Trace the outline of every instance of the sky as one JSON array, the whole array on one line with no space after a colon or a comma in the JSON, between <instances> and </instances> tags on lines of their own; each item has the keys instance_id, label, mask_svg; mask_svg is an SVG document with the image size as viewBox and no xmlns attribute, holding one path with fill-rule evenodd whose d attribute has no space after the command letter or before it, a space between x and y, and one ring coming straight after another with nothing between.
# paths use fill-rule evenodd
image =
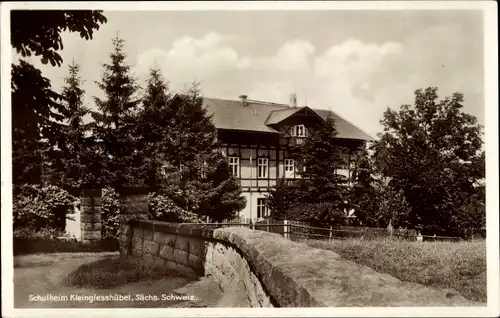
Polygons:
<instances>
[{"instance_id":1,"label":"sky","mask_svg":"<svg viewBox=\"0 0 500 318\"><path fill-rule=\"evenodd\" d=\"M380 121L386 108L398 109L402 104L413 104L415 89L437 86L440 99L459 91L465 95L464 111L478 117L479 123L484 124L484 76L483 17L481 11L463 10L412 10L394 11L374 10L268 11L103 11L109 21L96 32L93 40L86 41L77 34L63 33L64 49L60 52L64 60L62 67L43 66L37 59L30 59L52 82L52 86L57 90L61 88L68 71L67 66L73 59L81 65L81 76L85 80L86 104L94 108L92 96L103 96L94 82L100 80L102 63L108 62L112 46L112 38L119 34L125 41L127 60L140 84L144 85L151 67L159 67L175 92L187 89L193 81L198 81L205 97L235 99L243 93L252 99L288 104L291 93L296 93L298 104L323 109L330 109L372 136L381 131Z\"/></svg>"}]
</instances>

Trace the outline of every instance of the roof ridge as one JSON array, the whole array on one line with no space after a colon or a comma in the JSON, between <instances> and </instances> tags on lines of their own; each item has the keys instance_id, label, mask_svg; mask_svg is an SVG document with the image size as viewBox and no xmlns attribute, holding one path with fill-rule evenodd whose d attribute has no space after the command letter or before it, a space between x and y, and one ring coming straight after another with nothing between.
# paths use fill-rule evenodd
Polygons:
<instances>
[{"instance_id":1,"label":"roof ridge","mask_svg":"<svg viewBox=\"0 0 500 318\"><path fill-rule=\"evenodd\" d=\"M278 103L266 101L257 100L251 99L247 99L248 102L254 104L261 105L278 106L282 107L291 108L293 108L288 105L283 103ZM220 98L210 97L204 97L204 99L218 100L236 102L241 102L237 99Z\"/></svg>"},{"instance_id":2,"label":"roof ridge","mask_svg":"<svg viewBox=\"0 0 500 318\"><path fill-rule=\"evenodd\" d=\"M346 119L342 116L340 116L337 112L333 111L330 107L330 109L316 109L318 110L325 110L330 112L350 125L354 127L363 133L367 136L373 139L374 139L374 136L373 136L357 126L350 121ZM315 109L311 108L314 110L316 110Z\"/></svg>"}]
</instances>

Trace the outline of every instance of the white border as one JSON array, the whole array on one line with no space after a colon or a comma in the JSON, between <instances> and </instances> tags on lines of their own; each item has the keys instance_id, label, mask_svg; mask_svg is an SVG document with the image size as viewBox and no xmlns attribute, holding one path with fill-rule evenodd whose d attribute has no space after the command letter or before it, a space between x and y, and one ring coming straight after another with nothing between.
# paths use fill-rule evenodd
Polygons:
<instances>
[{"instance_id":1,"label":"white border","mask_svg":"<svg viewBox=\"0 0 500 318\"><path fill-rule=\"evenodd\" d=\"M189 317L204 317L241 316L264 317L277 316L316 317L387 317L392 316L405 317L472 317L477 316L484 317L500 315L499 303L495 299L500 299L499 290L499 263L498 166L498 51L497 29L498 23L496 2L492 1L333 1L277 1L205 2L184 2L5 2L1 3L1 53L2 58L1 77L2 89L1 132L2 162L1 160L2 197L2 317L37 317L46 315L51 317L82 316L80 317L109 316L131 317L135 316L160 317L180 316ZM465 10L482 10L484 15L485 63L485 84L486 126L485 124L487 187L487 249L488 303L487 307L448 308L419 307L381 308L290 308L268 309L211 308L157 309L13 309L13 271L11 213L12 205L11 178L10 69L11 57L9 13L13 9L71 9L101 9L110 11L167 10L308 10L446 10L454 9Z\"/></svg>"}]
</instances>

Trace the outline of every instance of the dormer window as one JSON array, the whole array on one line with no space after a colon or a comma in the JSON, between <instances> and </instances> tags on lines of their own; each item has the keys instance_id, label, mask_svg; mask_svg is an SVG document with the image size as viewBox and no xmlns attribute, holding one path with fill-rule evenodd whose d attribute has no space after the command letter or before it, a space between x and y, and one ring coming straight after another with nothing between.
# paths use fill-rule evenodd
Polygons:
<instances>
[{"instance_id":1,"label":"dormer window","mask_svg":"<svg viewBox=\"0 0 500 318\"><path fill-rule=\"evenodd\" d=\"M306 137L307 135L307 128L304 126L306 125L296 125L291 127L290 134L293 137Z\"/></svg>"}]
</instances>

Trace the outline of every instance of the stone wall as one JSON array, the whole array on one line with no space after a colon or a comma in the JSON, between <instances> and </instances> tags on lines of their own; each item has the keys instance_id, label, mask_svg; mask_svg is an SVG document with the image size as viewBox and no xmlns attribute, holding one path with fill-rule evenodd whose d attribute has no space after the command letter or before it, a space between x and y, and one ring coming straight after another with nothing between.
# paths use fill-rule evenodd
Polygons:
<instances>
[{"instance_id":1,"label":"stone wall","mask_svg":"<svg viewBox=\"0 0 500 318\"><path fill-rule=\"evenodd\" d=\"M80 212L80 229L81 227L80 236L81 234L80 240L85 243L95 243L101 240L101 230L102 226L101 217L101 189L87 189L82 191L81 199Z\"/></svg>"},{"instance_id":2,"label":"stone wall","mask_svg":"<svg viewBox=\"0 0 500 318\"><path fill-rule=\"evenodd\" d=\"M244 295L243 307L345 307L368 306L372 307L387 306L460 306L469 305L468 301L453 290L437 290L413 283L403 282L389 275L379 273L367 267L358 265L342 258L334 252L313 248L303 243L293 242L277 234L237 227L213 229L206 225L192 224L175 224L139 219L130 219L124 224L121 253L124 257L138 261L140 265L146 268L157 267L175 271L191 276L210 277L226 295ZM242 304L241 300L236 303Z\"/></svg>"}]
</instances>

